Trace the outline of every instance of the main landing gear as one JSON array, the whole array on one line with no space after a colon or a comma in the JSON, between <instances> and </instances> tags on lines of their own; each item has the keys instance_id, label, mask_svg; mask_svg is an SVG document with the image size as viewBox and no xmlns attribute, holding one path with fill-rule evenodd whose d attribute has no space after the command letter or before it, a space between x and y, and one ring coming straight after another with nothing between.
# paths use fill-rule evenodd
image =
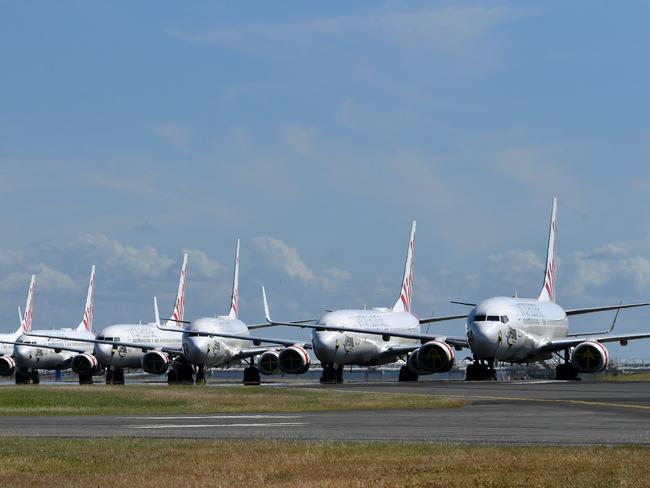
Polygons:
<instances>
[{"instance_id":1,"label":"main landing gear","mask_svg":"<svg viewBox=\"0 0 650 488\"><path fill-rule=\"evenodd\" d=\"M106 385L124 385L125 381L124 380L124 372L123 368L108 368L106 372Z\"/></svg>"},{"instance_id":2,"label":"main landing gear","mask_svg":"<svg viewBox=\"0 0 650 488\"><path fill-rule=\"evenodd\" d=\"M320 379L320 383L327 384L336 384L343 383L343 365L339 365L336 367L331 364L323 364L323 370L322 375Z\"/></svg>"},{"instance_id":3,"label":"main landing gear","mask_svg":"<svg viewBox=\"0 0 650 488\"><path fill-rule=\"evenodd\" d=\"M475 357L473 363L467 366L465 378L466 381L489 381L496 380L496 372L494 368L494 359L483 360Z\"/></svg>"},{"instance_id":4,"label":"main landing gear","mask_svg":"<svg viewBox=\"0 0 650 488\"><path fill-rule=\"evenodd\" d=\"M17 368L15 374L15 384L40 384L39 372L37 369L33 369L29 370L28 368Z\"/></svg>"},{"instance_id":5,"label":"main landing gear","mask_svg":"<svg viewBox=\"0 0 650 488\"><path fill-rule=\"evenodd\" d=\"M568 350L564 350L564 361L556 367L556 375L555 379L557 380L580 381L578 374L573 367L569 359L570 355Z\"/></svg>"},{"instance_id":6,"label":"main landing gear","mask_svg":"<svg viewBox=\"0 0 650 488\"><path fill-rule=\"evenodd\" d=\"M398 380L400 382L417 382L418 380L418 375L414 372L407 366L405 365L400 368Z\"/></svg>"},{"instance_id":7,"label":"main landing gear","mask_svg":"<svg viewBox=\"0 0 650 488\"><path fill-rule=\"evenodd\" d=\"M194 366L182 357L177 357L174 361L167 374L168 378L168 384L194 384Z\"/></svg>"},{"instance_id":8,"label":"main landing gear","mask_svg":"<svg viewBox=\"0 0 650 488\"><path fill-rule=\"evenodd\" d=\"M82 385L88 385L93 384L93 375L91 374L79 374L78 376L79 384Z\"/></svg>"},{"instance_id":9,"label":"main landing gear","mask_svg":"<svg viewBox=\"0 0 650 488\"><path fill-rule=\"evenodd\" d=\"M249 363L249 366L244 369L243 380L243 385L260 385L261 382L259 369L255 366L252 358Z\"/></svg>"}]
</instances>

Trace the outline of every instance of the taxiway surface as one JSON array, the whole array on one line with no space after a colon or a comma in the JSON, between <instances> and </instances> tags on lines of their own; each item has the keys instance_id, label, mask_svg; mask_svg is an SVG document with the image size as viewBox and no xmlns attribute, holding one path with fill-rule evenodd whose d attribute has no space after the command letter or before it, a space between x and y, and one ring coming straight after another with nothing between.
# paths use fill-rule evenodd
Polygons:
<instances>
[{"instance_id":1,"label":"taxiway surface","mask_svg":"<svg viewBox=\"0 0 650 488\"><path fill-rule=\"evenodd\" d=\"M416 384L384 383L362 383L326 386L297 384L295 388L326 388L344 396L347 392L366 391L391 395L430 395L470 399L471 404L461 408L420 410L327 411L294 413L118 416L0 417L0 436L106 437L121 436L232 439L367 440L419 441L515 444L650 444L650 382L531 382L493 383L459 381L455 382L424 382Z\"/></svg>"}]
</instances>

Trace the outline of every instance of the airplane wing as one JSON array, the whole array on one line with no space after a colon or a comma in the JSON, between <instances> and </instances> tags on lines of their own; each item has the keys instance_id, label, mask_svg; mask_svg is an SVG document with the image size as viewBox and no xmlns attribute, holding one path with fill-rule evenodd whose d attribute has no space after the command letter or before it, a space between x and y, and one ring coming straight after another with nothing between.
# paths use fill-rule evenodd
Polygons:
<instances>
[{"instance_id":1,"label":"airplane wing","mask_svg":"<svg viewBox=\"0 0 650 488\"><path fill-rule=\"evenodd\" d=\"M128 342L107 340L84 338L76 338L72 339L56 335L36 334L29 333L25 335L37 337L56 339L64 339L73 340L77 342L83 342L95 344L105 344L115 346L120 346L144 350L142 351L159 350L174 355L181 355L183 350L149 344L135 343Z\"/></svg>"},{"instance_id":2,"label":"airplane wing","mask_svg":"<svg viewBox=\"0 0 650 488\"><path fill-rule=\"evenodd\" d=\"M420 347L417 343L416 345L402 346L395 346L386 348L386 349L380 353L383 357L396 356L400 356L406 354L408 354L414 350Z\"/></svg>"},{"instance_id":3,"label":"airplane wing","mask_svg":"<svg viewBox=\"0 0 650 488\"><path fill-rule=\"evenodd\" d=\"M568 316L586 314L600 312L615 310L648 306L650 305L650 303L639 303L635 304L620 305L622 304L611 306L585 308L571 309L565 310L566 315Z\"/></svg>"},{"instance_id":4,"label":"airplane wing","mask_svg":"<svg viewBox=\"0 0 650 488\"><path fill-rule=\"evenodd\" d=\"M209 332L189 331L176 329L172 328L158 327L161 330L183 333L187 332L198 336L230 338L244 340L250 340L254 345L258 346L262 343L276 344L285 346L300 345L305 348L309 349L312 347L311 343L302 343L299 341L286 340L274 338L269 338L252 336L240 334L217 333ZM271 326L275 324L267 324Z\"/></svg>"},{"instance_id":5,"label":"airplane wing","mask_svg":"<svg viewBox=\"0 0 650 488\"><path fill-rule=\"evenodd\" d=\"M542 352L552 352L566 349L570 347L573 347L587 340L601 343L612 342L619 342L623 345L626 345L629 340L634 340L650 338L650 333L638 333L634 334L622 334L603 336L591 336L566 338L550 340L540 348Z\"/></svg>"},{"instance_id":6,"label":"airplane wing","mask_svg":"<svg viewBox=\"0 0 650 488\"><path fill-rule=\"evenodd\" d=\"M0 343L6 344L10 344L29 347L38 348L52 349L56 351L66 351L78 353L85 353L89 351L83 349L66 346L61 346L50 344L34 344L22 342L0 341Z\"/></svg>"},{"instance_id":7,"label":"airplane wing","mask_svg":"<svg viewBox=\"0 0 650 488\"><path fill-rule=\"evenodd\" d=\"M243 359L259 355L269 350L268 348L262 347L255 347L257 348L243 349L233 356L233 359Z\"/></svg>"},{"instance_id":8,"label":"airplane wing","mask_svg":"<svg viewBox=\"0 0 650 488\"><path fill-rule=\"evenodd\" d=\"M270 323L266 322L264 323L263 323L247 325L248 329L253 330L262 328L266 328L274 326L273 324L268 324ZM308 320L292 321L292 323L297 324L316 322L316 319L306 319Z\"/></svg>"},{"instance_id":9,"label":"airplane wing","mask_svg":"<svg viewBox=\"0 0 650 488\"><path fill-rule=\"evenodd\" d=\"M453 315L447 316L433 317L421 319L419 319L419 323L422 324L432 323L437 322L453 320L458 319L462 319L466 318L469 314L463 314L461 315Z\"/></svg>"}]
</instances>

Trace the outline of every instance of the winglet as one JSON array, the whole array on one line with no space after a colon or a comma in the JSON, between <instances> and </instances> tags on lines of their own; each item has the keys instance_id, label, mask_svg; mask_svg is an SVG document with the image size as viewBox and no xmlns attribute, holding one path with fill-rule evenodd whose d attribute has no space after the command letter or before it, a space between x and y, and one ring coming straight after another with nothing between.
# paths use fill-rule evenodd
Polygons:
<instances>
[{"instance_id":1,"label":"winglet","mask_svg":"<svg viewBox=\"0 0 650 488\"><path fill-rule=\"evenodd\" d=\"M32 327L33 308L33 304L35 289L35 275L32 275L28 292L25 309L21 319L20 326L17 332L23 333L27 333L31 331Z\"/></svg>"},{"instance_id":2,"label":"winglet","mask_svg":"<svg viewBox=\"0 0 650 488\"><path fill-rule=\"evenodd\" d=\"M157 299L154 295L154 313L155 323L158 328L162 327L161 326L159 312L157 300Z\"/></svg>"},{"instance_id":3,"label":"winglet","mask_svg":"<svg viewBox=\"0 0 650 488\"><path fill-rule=\"evenodd\" d=\"M238 318L238 300L239 292L238 294L239 280L239 269L240 241L241 240L237 239L235 261L233 279L233 283L231 299L231 308L228 316L232 319Z\"/></svg>"},{"instance_id":4,"label":"winglet","mask_svg":"<svg viewBox=\"0 0 650 488\"><path fill-rule=\"evenodd\" d=\"M183 257L183 261L180 275L179 282L175 304L172 314L166 325L169 326L179 326L182 322L184 318L185 295L188 264L188 255L186 252Z\"/></svg>"},{"instance_id":5,"label":"winglet","mask_svg":"<svg viewBox=\"0 0 650 488\"><path fill-rule=\"evenodd\" d=\"M266 321L270 323L274 323L273 322L270 317L270 315L268 303L266 295L264 286L262 286L262 292L264 308L264 313Z\"/></svg>"},{"instance_id":6,"label":"winglet","mask_svg":"<svg viewBox=\"0 0 650 488\"><path fill-rule=\"evenodd\" d=\"M556 268L556 247L557 225L557 220L556 216L557 212L557 198L554 198L553 201L548 243L546 265L544 281L543 287L539 296L538 300L545 301L555 302L555 290Z\"/></svg>"},{"instance_id":7,"label":"winglet","mask_svg":"<svg viewBox=\"0 0 650 488\"><path fill-rule=\"evenodd\" d=\"M404 272L403 280L399 299L398 299L393 308L393 311L398 312L411 312L412 290L412 286L413 264L416 228L416 222L414 219L412 225Z\"/></svg>"},{"instance_id":8,"label":"winglet","mask_svg":"<svg viewBox=\"0 0 650 488\"><path fill-rule=\"evenodd\" d=\"M91 271L88 288L87 297L84 309L84 313L81 321L76 330L82 330L91 331L92 327L94 301L95 273L95 265L91 266Z\"/></svg>"}]
</instances>

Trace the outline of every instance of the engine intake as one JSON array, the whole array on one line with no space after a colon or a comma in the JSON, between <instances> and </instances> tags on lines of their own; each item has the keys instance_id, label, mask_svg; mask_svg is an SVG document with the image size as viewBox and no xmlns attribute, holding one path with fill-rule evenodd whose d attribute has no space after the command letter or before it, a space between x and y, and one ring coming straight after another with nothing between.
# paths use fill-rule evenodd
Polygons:
<instances>
[{"instance_id":1,"label":"engine intake","mask_svg":"<svg viewBox=\"0 0 650 488\"><path fill-rule=\"evenodd\" d=\"M586 373L593 373L603 371L608 365L609 357L606 348L600 343L593 341L586 341L577 345L573 350L571 354L571 364L577 372Z\"/></svg>"},{"instance_id":2,"label":"engine intake","mask_svg":"<svg viewBox=\"0 0 650 488\"><path fill-rule=\"evenodd\" d=\"M258 368L260 372L265 375L271 375L276 374L280 372L279 361L279 354L274 351L267 351L260 356L258 362Z\"/></svg>"},{"instance_id":3,"label":"engine intake","mask_svg":"<svg viewBox=\"0 0 650 488\"><path fill-rule=\"evenodd\" d=\"M11 376L15 372L16 366L16 362L12 357L8 355L3 355L5 356L0 356L0 376L6 377L7 376Z\"/></svg>"},{"instance_id":4,"label":"engine intake","mask_svg":"<svg viewBox=\"0 0 650 488\"><path fill-rule=\"evenodd\" d=\"M415 355L413 362L419 372L430 373L442 373L450 371L454 364L454 353L452 347L444 342L435 340L424 344L418 349L411 354L411 356Z\"/></svg>"},{"instance_id":5,"label":"engine intake","mask_svg":"<svg viewBox=\"0 0 650 488\"><path fill-rule=\"evenodd\" d=\"M166 373L171 363L169 355L161 351L154 350L148 352L143 355L141 362L143 370L148 373L158 375Z\"/></svg>"},{"instance_id":6,"label":"engine intake","mask_svg":"<svg viewBox=\"0 0 650 488\"><path fill-rule=\"evenodd\" d=\"M71 369L76 373L80 375L94 375L102 372L102 368L99 364L95 356L91 354L87 353L82 353L73 357L70 364Z\"/></svg>"},{"instance_id":7,"label":"engine intake","mask_svg":"<svg viewBox=\"0 0 650 488\"><path fill-rule=\"evenodd\" d=\"M294 345L281 350L278 356L279 368L283 373L292 374L302 374L309 370L310 363L310 359L306 350L300 346Z\"/></svg>"}]
</instances>

